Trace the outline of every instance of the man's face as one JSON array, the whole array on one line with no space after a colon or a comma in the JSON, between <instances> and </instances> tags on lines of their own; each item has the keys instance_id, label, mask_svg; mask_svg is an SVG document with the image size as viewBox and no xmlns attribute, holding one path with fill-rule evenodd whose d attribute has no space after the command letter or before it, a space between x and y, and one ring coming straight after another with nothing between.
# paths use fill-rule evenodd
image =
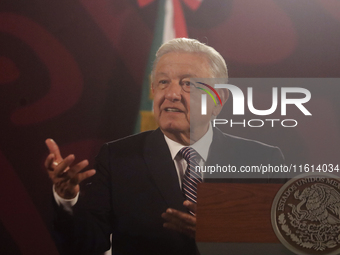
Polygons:
<instances>
[{"instance_id":1,"label":"man's face","mask_svg":"<svg viewBox=\"0 0 340 255\"><path fill-rule=\"evenodd\" d=\"M190 118L200 113L201 107L200 94L189 93L184 91L181 86L185 86L190 84L190 78L196 78L200 77L205 78L211 77L208 61L205 55L193 53L176 53L168 53L162 56L157 64L154 74L154 78L152 86L154 94L154 110L155 118L159 126L165 135L172 139L182 143L188 143L192 134L190 134ZM208 112L206 116L201 116L197 124L198 131L194 131L200 136L207 131L212 112ZM191 96L191 104L192 110L196 113L190 112L190 94ZM197 100L193 98L195 96Z\"/></svg>"}]
</instances>

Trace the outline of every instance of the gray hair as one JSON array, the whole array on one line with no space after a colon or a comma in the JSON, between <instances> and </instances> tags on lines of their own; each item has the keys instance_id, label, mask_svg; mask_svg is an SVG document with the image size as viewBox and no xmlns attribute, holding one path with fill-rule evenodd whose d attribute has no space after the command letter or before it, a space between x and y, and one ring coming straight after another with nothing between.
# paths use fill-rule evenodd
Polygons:
<instances>
[{"instance_id":1,"label":"gray hair","mask_svg":"<svg viewBox=\"0 0 340 255\"><path fill-rule=\"evenodd\" d=\"M225 61L221 55L213 48L194 39L184 38L177 38L169 41L163 44L158 50L156 54L156 58L154 62L151 75L151 79L154 80L154 71L158 62L162 56L168 53L174 52L185 53L192 53L205 54L208 60L210 67L211 73L213 78L228 78L228 72L227 67ZM209 78L207 77L201 77L204 78Z\"/></svg>"}]
</instances>

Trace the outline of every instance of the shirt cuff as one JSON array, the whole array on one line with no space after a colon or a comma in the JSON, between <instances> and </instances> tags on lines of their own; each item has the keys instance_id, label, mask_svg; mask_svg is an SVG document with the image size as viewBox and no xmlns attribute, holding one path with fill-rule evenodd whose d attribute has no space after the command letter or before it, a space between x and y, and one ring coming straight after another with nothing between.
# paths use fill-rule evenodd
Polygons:
<instances>
[{"instance_id":1,"label":"shirt cuff","mask_svg":"<svg viewBox=\"0 0 340 255\"><path fill-rule=\"evenodd\" d=\"M64 210L70 214L72 215L73 214L73 210L72 207L77 203L79 196L79 191L77 194L75 198L69 199L65 199L59 196L55 190L55 185L53 185L53 195L56 202L58 206L62 206L63 210Z\"/></svg>"}]
</instances>

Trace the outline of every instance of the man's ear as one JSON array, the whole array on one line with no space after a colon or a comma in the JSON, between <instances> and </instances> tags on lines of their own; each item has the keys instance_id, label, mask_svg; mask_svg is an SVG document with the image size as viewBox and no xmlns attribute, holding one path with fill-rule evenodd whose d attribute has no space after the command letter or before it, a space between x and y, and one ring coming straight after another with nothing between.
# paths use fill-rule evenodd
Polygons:
<instances>
[{"instance_id":1,"label":"man's ear","mask_svg":"<svg viewBox=\"0 0 340 255\"><path fill-rule=\"evenodd\" d=\"M217 92L219 95L222 102L222 106L219 101L217 105L217 106L214 107L213 111L213 115L216 116L219 114L222 109L224 104L225 104L229 97L229 90L227 89L218 89Z\"/></svg>"},{"instance_id":2,"label":"man's ear","mask_svg":"<svg viewBox=\"0 0 340 255\"><path fill-rule=\"evenodd\" d=\"M222 106L225 104L229 97L229 90L227 89L220 89L217 91L219 94L222 102Z\"/></svg>"}]
</instances>

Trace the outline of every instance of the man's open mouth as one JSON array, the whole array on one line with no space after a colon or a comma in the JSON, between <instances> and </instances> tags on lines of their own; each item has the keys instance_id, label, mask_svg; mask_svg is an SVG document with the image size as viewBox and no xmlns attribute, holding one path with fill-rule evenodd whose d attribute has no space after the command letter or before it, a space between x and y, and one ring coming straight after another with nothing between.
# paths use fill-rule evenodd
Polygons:
<instances>
[{"instance_id":1,"label":"man's open mouth","mask_svg":"<svg viewBox=\"0 0 340 255\"><path fill-rule=\"evenodd\" d=\"M184 112L182 111L177 108L171 108L169 107L164 109L166 110L164 111L169 112Z\"/></svg>"}]
</instances>

